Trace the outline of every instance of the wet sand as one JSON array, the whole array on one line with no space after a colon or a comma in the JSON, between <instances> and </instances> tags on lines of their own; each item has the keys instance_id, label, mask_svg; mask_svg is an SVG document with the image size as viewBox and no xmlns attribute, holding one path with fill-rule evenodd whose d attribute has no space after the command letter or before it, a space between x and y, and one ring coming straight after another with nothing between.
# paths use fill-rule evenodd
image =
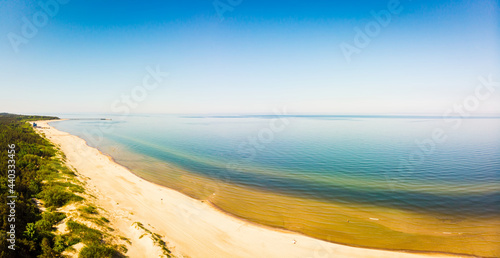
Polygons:
<instances>
[{"instance_id":1,"label":"wet sand","mask_svg":"<svg viewBox=\"0 0 500 258\"><path fill-rule=\"evenodd\" d=\"M86 188L99 193L98 204L106 210L118 215L111 218L111 222L118 232L131 239L128 255L132 257L154 257L158 255L157 250L140 243L140 236L131 230L132 223L140 222L163 237L175 249L175 253L183 254L192 257L430 257L449 257L450 255L443 254L398 252L355 247L328 242L292 232L259 225L230 215L214 207L208 202L195 199L176 191L147 181L135 175L128 169L118 164L95 148L89 147L83 139L50 127L47 122L41 121L38 125L49 128L39 130L66 155L68 165L76 170L80 178L86 182Z\"/></svg>"}]
</instances>

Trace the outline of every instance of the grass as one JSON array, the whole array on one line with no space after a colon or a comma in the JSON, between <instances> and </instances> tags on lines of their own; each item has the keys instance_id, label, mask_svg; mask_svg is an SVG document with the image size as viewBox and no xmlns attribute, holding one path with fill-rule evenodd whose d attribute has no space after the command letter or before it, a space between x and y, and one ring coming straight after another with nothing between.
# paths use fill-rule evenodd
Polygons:
<instances>
[{"instance_id":1,"label":"grass","mask_svg":"<svg viewBox=\"0 0 500 258\"><path fill-rule=\"evenodd\" d=\"M139 222L132 223L135 224L136 227L141 229L147 232L140 237L141 238L147 234L149 234L154 243L161 248L164 255L169 258L173 257L173 256L170 250L167 248L166 244L167 243L163 241L160 235L152 232L149 229L145 228L143 224Z\"/></svg>"},{"instance_id":2,"label":"grass","mask_svg":"<svg viewBox=\"0 0 500 258\"><path fill-rule=\"evenodd\" d=\"M131 240L127 238L122 236L119 236L120 239L126 242L131 245L133 243L130 241Z\"/></svg>"},{"instance_id":3,"label":"grass","mask_svg":"<svg viewBox=\"0 0 500 258\"><path fill-rule=\"evenodd\" d=\"M78 258L95 258L97 257L102 258L110 258L114 256L117 251L114 249L110 247L94 244L86 246L80 251Z\"/></svg>"},{"instance_id":4,"label":"grass","mask_svg":"<svg viewBox=\"0 0 500 258\"><path fill-rule=\"evenodd\" d=\"M63 206L71 202L76 202L84 200L84 198L80 196L76 195L62 187L55 186L47 187L38 195L45 203L45 206L49 208L53 207L58 208Z\"/></svg>"},{"instance_id":5,"label":"grass","mask_svg":"<svg viewBox=\"0 0 500 258\"><path fill-rule=\"evenodd\" d=\"M121 256L120 252L126 253L127 249L124 245L111 245L107 242L114 239L108 234L71 219L66 222L69 233L55 236L54 241L53 250L59 253L74 250L73 245L82 242L86 246L80 250L79 257L110 257ZM85 189L75 177L76 174L65 166L58 164L49 164L44 169L43 174L46 179L42 185L42 190L38 195L45 203L46 207L56 208L64 206L70 203L84 200L84 198L74 193L85 194ZM80 205L77 209L80 213L79 220L85 220L108 231L114 231L114 229L106 225L110 221L106 218L98 215L98 207L93 204ZM53 220L54 214L46 218ZM58 176L53 174L58 172Z\"/></svg>"},{"instance_id":6,"label":"grass","mask_svg":"<svg viewBox=\"0 0 500 258\"><path fill-rule=\"evenodd\" d=\"M114 245L115 241L124 242L117 236L111 236L108 232L114 230L105 224L110 221L97 214L97 207L92 205L81 207L81 214L71 212L73 207L63 207L71 203L84 201L83 196L87 197L92 195L85 193L84 184L77 179L75 171L66 166L67 157L55 146L48 141L41 132L35 132L32 126L24 122L33 120L52 119L56 117L45 117L23 116L0 113L0 144L5 147L1 151L7 158L7 149L15 150L16 173L18 176L14 182L17 194L16 205L16 250L12 251L6 245L0 245L0 257L66 257L65 251L76 251L72 246L80 242L86 245L79 257L107 257L111 254L120 256L120 252L127 252L125 246ZM66 222L70 233L62 235L55 231L58 224L67 219L66 216L78 216ZM0 176L2 184L0 192L5 200L7 195L7 173ZM8 162L8 158L0 159L0 167L7 168ZM9 209L7 205L0 206L0 213L7 214ZM3 232L7 231L8 224L5 219L0 225ZM33 198L41 199L41 202L33 201ZM85 225L74 221L86 221ZM14 147L9 147L12 143L16 143ZM87 220L84 215L89 216Z\"/></svg>"},{"instance_id":7,"label":"grass","mask_svg":"<svg viewBox=\"0 0 500 258\"><path fill-rule=\"evenodd\" d=\"M42 214L42 219L38 221L35 223L35 227L40 231L51 231L54 229L53 226L65 218L67 217L64 213L56 212L46 212Z\"/></svg>"},{"instance_id":8,"label":"grass","mask_svg":"<svg viewBox=\"0 0 500 258\"><path fill-rule=\"evenodd\" d=\"M79 253L79 257L108 257L121 256L120 252L126 253L127 249L124 245L110 245L114 238L109 234L76 221L72 218L66 222L69 232L62 235L56 235L51 232L55 229L54 225L66 218L66 214L59 212L52 212L56 209L71 203L85 200L86 199L79 195L86 194L81 182L76 178L76 174L73 170L68 168L64 163L67 159L65 155L60 150L56 150L54 146L40 150L43 154L48 153L54 155L51 159L43 162L36 156L27 154L24 160L27 166L38 166L37 179L29 184L30 191L36 194L36 196L42 200L49 211L42 214L42 218L31 226L31 231L26 231L36 237L43 237L50 236L53 244L51 248L55 253L60 254L65 251L74 251L73 245L81 242L86 245ZM98 207L93 204L80 205L77 209L81 214L77 220L85 220L98 228L102 227L109 232L115 230L105 224L111 222L106 218L98 215ZM39 232L47 232L42 234Z\"/></svg>"},{"instance_id":9,"label":"grass","mask_svg":"<svg viewBox=\"0 0 500 258\"><path fill-rule=\"evenodd\" d=\"M37 197L41 199L45 202L45 206L52 209L61 207L72 202L76 202L84 200L84 198L74 193L82 193L86 190L82 186L67 180L75 182L76 180L71 174L71 170L61 164L59 159L55 158L54 159L41 165L38 172L37 181L30 182L30 189L35 192L38 192Z\"/></svg>"},{"instance_id":10,"label":"grass","mask_svg":"<svg viewBox=\"0 0 500 258\"><path fill-rule=\"evenodd\" d=\"M59 186L64 187L73 192L82 193L86 190L80 185L74 184L70 182L56 182L53 184Z\"/></svg>"},{"instance_id":11,"label":"grass","mask_svg":"<svg viewBox=\"0 0 500 258\"><path fill-rule=\"evenodd\" d=\"M98 212L96 206L95 206L91 204L88 205L79 207L78 210L79 211L85 214L90 214L94 215L98 214Z\"/></svg>"},{"instance_id":12,"label":"grass","mask_svg":"<svg viewBox=\"0 0 500 258\"><path fill-rule=\"evenodd\" d=\"M79 242L83 242L86 246L82 248L79 254L78 258L103 257L109 257L120 256L120 252L127 253L127 248L122 245L110 245L105 243L104 238L105 234L100 231L96 229L91 228L83 224L76 222L74 220L70 220L66 223L70 232L62 236L64 246L69 247ZM65 238L68 241L64 241Z\"/></svg>"},{"instance_id":13,"label":"grass","mask_svg":"<svg viewBox=\"0 0 500 258\"><path fill-rule=\"evenodd\" d=\"M84 244L90 245L93 244L101 244L101 243L103 239L103 233L98 230L89 227L83 224L73 221L75 220L70 220L66 223L68 227L68 228L73 236L78 236Z\"/></svg>"}]
</instances>

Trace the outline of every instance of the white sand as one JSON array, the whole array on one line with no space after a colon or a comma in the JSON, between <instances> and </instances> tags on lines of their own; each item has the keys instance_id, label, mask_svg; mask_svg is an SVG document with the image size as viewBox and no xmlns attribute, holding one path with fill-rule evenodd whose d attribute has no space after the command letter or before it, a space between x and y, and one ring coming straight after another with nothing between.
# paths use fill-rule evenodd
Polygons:
<instances>
[{"instance_id":1,"label":"white sand","mask_svg":"<svg viewBox=\"0 0 500 258\"><path fill-rule=\"evenodd\" d=\"M222 212L207 204L189 197L179 192L145 181L94 148L88 146L84 140L49 126L47 122L41 121L38 125L49 129L37 129L65 153L68 165L76 169L80 178L86 182L86 188L94 195L98 197L98 205L112 214L110 220L118 233L129 238L132 242L127 255L131 257L159 257L160 251L146 237L140 238L141 233L131 223L140 222L150 230L163 236L176 253L192 257L283 257L350 257L450 257L446 255L434 254L418 254L359 248L326 242L295 233L261 226L238 219Z\"/></svg>"}]
</instances>

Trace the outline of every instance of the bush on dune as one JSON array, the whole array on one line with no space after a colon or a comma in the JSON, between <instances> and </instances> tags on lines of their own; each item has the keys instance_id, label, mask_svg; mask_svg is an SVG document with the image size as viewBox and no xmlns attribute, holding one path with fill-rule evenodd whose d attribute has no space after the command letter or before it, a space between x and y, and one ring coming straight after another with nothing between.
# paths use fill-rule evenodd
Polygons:
<instances>
[{"instance_id":1,"label":"bush on dune","mask_svg":"<svg viewBox=\"0 0 500 258\"><path fill-rule=\"evenodd\" d=\"M50 188L43 190L40 194L41 199L45 201L45 205L48 207L61 207L70 202L71 201L78 201L83 200L83 198L72 193L61 187L50 187Z\"/></svg>"},{"instance_id":2,"label":"bush on dune","mask_svg":"<svg viewBox=\"0 0 500 258\"><path fill-rule=\"evenodd\" d=\"M74 235L75 235L81 238L82 242L88 245L95 244L101 244L101 243L103 239L103 234L99 231L95 229L90 228L87 226L69 219L67 223L68 228L73 236Z\"/></svg>"},{"instance_id":3,"label":"bush on dune","mask_svg":"<svg viewBox=\"0 0 500 258\"><path fill-rule=\"evenodd\" d=\"M112 248L100 245L98 245L92 244L94 245L90 245L83 248L82 249L79 254L79 258L94 258L96 257L109 258L113 257L116 252L116 250Z\"/></svg>"}]
</instances>

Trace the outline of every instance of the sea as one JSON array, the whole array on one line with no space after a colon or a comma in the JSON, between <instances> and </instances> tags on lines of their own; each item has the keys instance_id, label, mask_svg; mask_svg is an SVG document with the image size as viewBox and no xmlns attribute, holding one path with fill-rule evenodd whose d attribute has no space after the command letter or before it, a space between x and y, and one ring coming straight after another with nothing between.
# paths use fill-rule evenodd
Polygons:
<instances>
[{"instance_id":1,"label":"sea","mask_svg":"<svg viewBox=\"0 0 500 258\"><path fill-rule=\"evenodd\" d=\"M49 123L56 128L83 138L89 145L98 149L145 180L174 189L199 200L208 201L218 209L253 223L293 231L324 240L354 246L382 249L463 254L487 257L500 257L500 117L447 117L426 115L162 115L63 114L58 116L69 120Z\"/></svg>"}]
</instances>

